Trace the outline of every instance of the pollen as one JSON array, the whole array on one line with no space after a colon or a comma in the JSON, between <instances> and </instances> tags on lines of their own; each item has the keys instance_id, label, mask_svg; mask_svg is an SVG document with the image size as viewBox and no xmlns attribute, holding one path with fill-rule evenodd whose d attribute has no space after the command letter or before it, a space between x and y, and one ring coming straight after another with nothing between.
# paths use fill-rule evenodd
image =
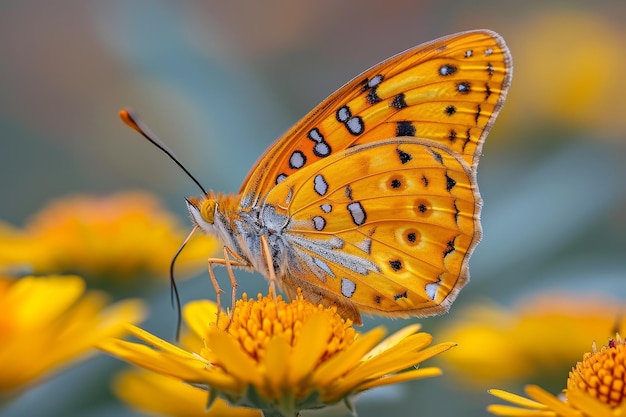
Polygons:
<instances>
[{"instance_id":1,"label":"pollen","mask_svg":"<svg viewBox=\"0 0 626 417\"><path fill-rule=\"evenodd\" d=\"M618 334L616 340L610 340L609 344L598 351L594 350L585 354L582 361L577 363L570 373L567 385L569 389L578 389L587 393L613 408L620 406L626 397L626 352L625 343Z\"/></svg>"},{"instance_id":2,"label":"pollen","mask_svg":"<svg viewBox=\"0 0 626 417\"><path fill-rule=\"evenodd\" d=\"M280 337L287 341L292 348L297 344L303 323L307 318L315 314L326 314L330 320L332 331L326 346L326 350L321 361L350 346L355 339L356 333L350 320L346 320L337 314L334 308L325 308L321 305L315 305L303 300L302 293L298 290L297 297L289 303L285 302L280 295L276 297L257 295L257 299L251 299L245 294L237 301L230 320L218 320L223 331L227 326L227 332L239 342L241 346L252 359L259 361L265 359L266 349L268 344L272 338Z\"/></svg>"}]
</instances>

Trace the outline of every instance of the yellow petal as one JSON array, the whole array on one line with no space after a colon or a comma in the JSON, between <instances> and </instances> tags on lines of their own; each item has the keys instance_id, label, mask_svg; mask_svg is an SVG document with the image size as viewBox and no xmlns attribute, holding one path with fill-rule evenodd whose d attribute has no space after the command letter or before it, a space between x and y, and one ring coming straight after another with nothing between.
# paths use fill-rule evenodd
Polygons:
<instances>
[{"instance_id":1,"label":"yellow petal","mask_svg":"<svg viewBox=\"0 0 626 417\"><path fill-rule=\"evenodd\" d=\"M244 352L239 344L228 334L222 331L216 330L211 330L207 341L207 345L219 360L219 364L230 374L235 378L243 382L247 382L254 385L262 385L262 379L255 362Z\"/></svg>"},{"instance_id":2,"label":"yellow petal","mask_svg":"<svg viewBox=\"0 0 626 417\"><path fill-rule=\"evenodd\" d=\"M567 391L567 398L570 403L578 409L585 413L585 415L596 417L613 417L616 415L611 407L583 391L576 389L571 389Z\"/></svg>"},{"instance_id":3,"label":"yellow petal","mask_svg":"<svg viewBox=\"0 0 626 417\"><path fill-rule=\"evenodd\" d=\"M201 340L206 339L211 326L215 324L217 316L217 305L207 300L196 300L186 304L183 310L183 315L185 322L192 332L196 334Z\"/></svg>"},{"instance_id":4,"label":"yellow petal","mask_svg":"<svg viewBox=\"0 0 626 417\"><path fill-rule=\"evenodd\" d=\"M380 386L401 383L406 381L437 376L441 375L442 373L441 369L436 367L427 367L401 373L386 377L379 378L370 382L358 386L359 391L365 390Z\"/></svg>"},{"instance_id":5,"label":"yellow petal","mask_svg":"<svg viewBox=\"0 0 626 417\"><path fill-rule=\"evenodd\" d=\"M42 325L56 318L73 304L84 291L85 285L83 280L75 276L69 276L57 277L53 276L44 278L25 277L13 283L9 291L5 302L15 306L12 312L13 320L22 327L27 326Z\"/></svg>"},{"instance_id":6,"label":"yellow petal","mask_svg":"<svg viewBox=\"0 0 626 417\"><path fill-rule=\"evenodd\" d=\"M371 359L362 363L355 372L361 379L368 378L377 377L396 372L406 369L449 349L455 345L452 343L445 343L433 346L423 350L418 350L418 347L412 347L409 338L407 338L399 344L385 352L385 354ZM424 334L413 335L415 336L424 335L421 339L430 339L430 335ZM417 346L422 346L421 340L415 340L418 342Z\"/></svg>"},{"instance_id":7,"label":"yellow petal","mask_svg":"<svg viewBox=\"0 0 626 417\"><path fill-rule=\"evenodd\" d=\"M490 405L486 408L488 412L495 415L507 417L557 417L557 413L553 411L532 410L520 408L504 405Z\"/></svg>"},{"instance_id":8,"label":"yellow petal","mask_svg":"<svg viewBox=\"0 0 626 417\"><path fill-rule=\"evenodd\" d=\"M197 381L202 374L197 371L206 371L207 364L198 357L194 357L190 355L183 357L163 354L146 345L115 339L111 339L100 344L100 349L134 364L153 371L180 378L181 379Z\"/></svg>"},{"instance_id":9,"label":"yellow petal","mask_svg":"<svg viewBox=\"0 0 626 417\"><path fill-rule=\"evenodd\" d=\"M396 352L392 355L389 351L385 352L381 357L377 357L363 363L343 378L332 382L328 389L329 391L350 392L365 382L371 380L379 378L408 368L416 365L431 357L447 350L456 345L452 343L443 343L421 351L407 351L403 348Z\"/></svg>"},{"instance_id":10,"label":"yellow petal","mask_svg":"<svg viewBox=\"0 0 626 417\"><path fill-rule=\"evenodd\" d=\"M332 381L342 376L361 362L364 354L369 351L372 351L372 347L384 336L385 331L382 327L378 327L357 338L354 343L343 351L340 351L328 360L323 362L315 372L312 380L312 384L318 386L326 386Z\"/></svg>"},{"instance_id":11,"label":"yellow petal","mask_svg":"<svg viewBox=\"0 0 626 417\"><path fill-rule=\"evenodd\" d=\"M287 340L281 337L275 337L270 340L266 348L266 356L264 361L265 369L265 375L271 390L271 396L278 397L280 396L285 385L288 384L288 361L285 359L289 357L291 348Z\"/></svg>"},{"instance_id":12,"label":"yellow petal","mask_svg":"<svg viewBox=\"0 0 626 417\"><path fill-rule=\"evenodd\" d=\"M317 363L326 349L325 349L332 332L330 320L325 314L319 313L315 313L304 322L300 331L299 339L293 348L289 361L289 380L291 384L295 385L299 383L308 375L312 374L314 367Z\"/></svg>"},{"instance_id":13,"label":"yellow petal","mask_svg":"<svg viewBox=\"0 0 626 417\"><path fill-rule=\"evenodd\" d=\"M142 340L155 347L158 347L161 351L190 358L196 358L193 354L151 334L148 332L136 326L130 325L128 327L129 332L139 339Z\"/></svg>"},{"instance_id":14,"label":"yellow petal","mask_svg":"<svg viewBox=\"0 0 626 417\"><path fill-rule=\"evenodd\" d=\"M582 417L583 414L567 405L567 404L563 402L550 393L535 385L530 385L526 387L526 393L532 398L544 404L548 407L564 417Z\"/></svg>"},{"instance_id":15,"label":"yellow petal","mask_svg":"<svg viewBox=\"0 0 626 417\"><path fill-rule=\"evenodd\" d=\"M503 390L497 389L491 389L487 391L490 394L505 401L518 405L522 407L539 409L540 410L547 410L547 407L543 404L529 399Z\"/></svg>"},{"instance_id":16,"label":"yellow petal","mask_svg":"<svg viewBox=\"0 0 626 417\"><path fill-rule=\"evenodd\" d=\"M153 412L162 415L186 417L218 417L222 416L245 417L262 416L260 411L246 408L230 407L226 401L220 398L216 398L210 409L206 410L209 395L207 391L187 384L178 379L169 377L152 372L132 370L124 372L116 376L113 387L117 396L140 410Z\"/></svg>"},{"instance_id":17,"label":"yellow petal","mask_svg":"<svg viewBox=\"0 0 626 417\"><path fill-rule=\"evenodd\" d=\"M365 355L363 359L366 360L378 355L383 352L394 346L402 340L410 335L415 333L421 328L420 324L416 323L405 327L401 329L385 339L384 341L379 344L366 355Z\"/></svg>"}]
</instances>

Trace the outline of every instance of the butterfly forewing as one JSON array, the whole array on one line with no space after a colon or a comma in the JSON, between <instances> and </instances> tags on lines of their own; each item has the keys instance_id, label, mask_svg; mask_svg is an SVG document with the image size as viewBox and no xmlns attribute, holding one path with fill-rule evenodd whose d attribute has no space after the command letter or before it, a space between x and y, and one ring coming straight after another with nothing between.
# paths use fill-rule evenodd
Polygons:
<instances>
[{"instance_id":1,"label":"butterfly forewing","mask_svg":"<svg viewBox=\"0 0 626 417\"><path fill-rule=\"evenodd\" d=\"M480 200L475 183L475 173L460 156L433 141L402 138L393 138L340 151L291 175L273 189L266 197L265 204L271 206L290 220L282 233L298 256L287 282L288 292L298 286L303 288L305 296L325 304L335 304L345 311L362 311L390 315L430 315L445 311L467 279L467 261L480 236L479 212Z\"/></svg>"},{"instance_id":2,"label":"butterfly forewing","mask_svg":"<svg viewBox=\"0 0 626 417\"><path fill-rule=\"evenodd\" d=\"M472 168L476 167L484 139L504 101L512 73L511 56L501 37L491 31L474 31L456 34L410 49L383 62L361 74L329 97L291 129L264 154L242 185L242 208L246 209L256 204L275 185L296 172L318 161L357 144L365 144L395 137L412 137L432 140L442 144L460 156Z\"/></svg>"}]
</instances>

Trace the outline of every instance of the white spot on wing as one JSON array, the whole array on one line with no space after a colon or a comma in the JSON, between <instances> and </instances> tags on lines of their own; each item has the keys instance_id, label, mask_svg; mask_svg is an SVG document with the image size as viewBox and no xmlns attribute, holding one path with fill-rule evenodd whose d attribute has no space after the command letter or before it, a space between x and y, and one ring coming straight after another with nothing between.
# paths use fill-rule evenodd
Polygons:
<instances>
[{"instance_id":1,"label":"white spot on wing","mask_svg":"<svg viewBox=\"0 0 626 417\"><path fill-rule=\"evenodd\" d=\"M362 225L365 221L366 217L366 214L360 202L355 202L354 203L350 203L347 207L352 217L354 223L358 226Z\"/></svg>"},{"instance_id":2,"label":"white spot on wing","mask_svg":"<svg viewBox=\"0 0 626 417\"><path fill-rule=\"evenodd\" d=\"M335 236L334 236L330 239L329 243L330 241L331 248L336 249L340 249L344 247L345 243L342 239Z\"/></svg>"},{"instance_id":3,"label":"white spot on wing","mask_svg":"<svg viewBox=\"0 0 626 417\"><path fill-rule=\"evenodd\" d=\"M314 257L313 258L313 262L325 272L332 277L335 277L335 275L328 265L325 262L318 258Z\"/></svg>"},{"instance_id":4,"label":"white spot on wing","mask_svg":"<svg viewBox=\"0 0 626 417\"><path fill-rule=\"evenodd\" d=\"M301 257L310 256L308 253L314 252L317 257L334 264L338 264L347 269L357 274L366 275L371 271L380 272L378 266L372 262L366 257L353 255L345 252L336 250L340 244L343 246L343 241L334 239L328 240L317 240L309 238L301 237L296 234L285 235L289 242L297 253L302 253ZM308 252L300 252L301 248L305 249Z\"/></svg>"},{"instance_id":5,"label":"white spot on wing","mask_svg":"<svg viewBox=\"0 0 626 417\"><path fill-rule=\"evenodd\" d=\"M365 239L356 245L357 247L367 254L371 254L371 250L372 240L369 238L367 238Z\"/></svg>"},{"instance_id":6,"label":"white spot on wing","mask_svg":"<svg viewBox=\"0 0 626 417\"><path fill-rule=\"evenodd\" d=\"M356 284L352 281L346 278L342 278L341 285L341 289L342 295L343 295L348 298L350 298L354 293L356 289Z\"/></svg>"},{"instance_id":7,"label":"white spot on wing","mask_svg":"<svg viewBox=\"0 0 626 417\"><path fill-rule=\"evenodd\" d=\"M320 132L317 128L314 128L309 131L308 136L310 139L318 143L323 141L323 137Z\"/></svg>"},{"instance_id":8,"label":"white spot on wing","mask_svg":"<svg viewBox=\"0 0 626 417\"><path fill-rule=\"evenodd\" d=\"M383 76L379 74L379 75L374 76L373 78L368 81L368 87L372 88L376 86L382 82L383 78Z\"/></svg>"},{"instance_id":9,"label":"white spot on wing","mask_svg":"<svg viewBox=\"0 0 626 417\"><path fill-rule=\"evenodd\" d=\"M326 222L324 218L320 216L316 216L311 220L313 221L313 225L316 230L319 231L323 230L326 224Z\"/></svg>"},{"instance_id":10,"label":"white spot on wing","mask_svg":"<svg viewBox=\"0 0 626 417\"><path fill-rule=\"evenodd\" d=\"M320 205L321 210L325 213L330 213L332 210L332 205L327 203Z\"/></svg>"},{"instance_id":11,"label":"white spot on wing","mask_svg":"<svg viewBox=\"0 0 626 417\"><path fill-rule=\"evenodd\" d=\"M349 110L346 106L344 106L337 110L337 119L342 122L346 122L351 116L351 114Z\"/></svg>"},{"instance_id":12,"label":"white spot on wing","mask_svg":"<svg viewBox=\"0 0 626 417\"><path fill-rule=\"evenodd\" d=\"M356 135L362 133L364 129L364 126L361 118L357 117L354 117L349 119L346 123L346 125L351 134L352 134Z\"/></svg>"},{"instance_id":13,"label":"white spot on wing","mask_svg":"<svg viewBox=\"0 0 626 417\"><path fill-rule=\"evenodd\" d=\"M294 151L291 156L289 162L291 167L295 169L298 169L304 166L306 160L304 155L302 152L298 151Z\"/></svg>"},{"instance_id":14,"label":"white spot on wing","mask_svg":"<svg viewBox=\"0 0 626 417\"><path fill-rule=\"evenodd\" d=\"M314 152L318 155L324 157L324 156L328 156L330 152L330 148L326 142L320 142L315 144L314 147Z\"/></svg>"},{"instance_id":15,"label":"white spot on wing","mask_svg":"<svg viewBox=\"0 0 626 417\"><path fill-rule=\"evenodd\" d=\"M438 281L437 282L426 284L425 289L427 296L432 299L430 300L435 300L436 295L439 287L440 287L441 283L442 282Z\"/></svg>"},{"instance_id":16,"label":"white spot on wing","mask_svg":"<svg viewBox=\"0 0 626 417\"><path fill-rule=\"evenodd\" d=\"M328 190L328 185L324 178L321 174L318 174L314 179L314 189L318 195L322 196L325 195Z\"/></svg>"}]
</instances>

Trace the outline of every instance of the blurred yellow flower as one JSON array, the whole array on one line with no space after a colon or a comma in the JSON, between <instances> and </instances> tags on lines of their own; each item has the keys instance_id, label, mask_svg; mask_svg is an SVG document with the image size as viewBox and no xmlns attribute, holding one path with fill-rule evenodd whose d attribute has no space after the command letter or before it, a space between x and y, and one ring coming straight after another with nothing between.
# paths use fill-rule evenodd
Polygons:
<instances>
[{"instance_id":1,"label":"blurred yellow flower","mask_svg":"<svg viewBox=\"0 0 626 417\"><path fill-rule=\"evenodd\" d=\"M0 247L4 253L0 255L0 271L11 273L27 270L36 274L57 273L79 273L89 278L106 277L108 281L130 282L149 275L167 276L170 260L190 230L180 228L174 216L165 210L152 195L141 192L125 192L100 197L90 196L78 196L62 198L47 205L20 231L7 225L0 224ZM219 247L215 240L198 234L189 243L177 261L177 270L188 274L192 269L206 267L206 259Z\"/></svg>"},{"instance_id":2,"label":"blurred yellow flower","mask_svg":"<svg viewBox=\"0 0 626 417\"><path fill-rule=\"evenodd\" d=\"M583 359L570 371L566 389L562 398L557 398L534 384L526 387L526 393L530 398L526 398L501 390L490 390L490 394L518 406L498 405L490 405L487 410L495 415L521 417L530 416L579 417L613 417L626 415L626 348L624 342L618 335L616 340L610 340L609 344L598 351L594 346L591 352L585 353Z\"/></svg>"},{"instance_id":3,"label":"blurred yellow flower","mask_svg":"<svg viewBox=\"0 0 626 417\"><path fill-rule=\"evenodd\" d=\"M196 350L187 350L168 343L136 327L131 327L131 333L145 344L114 339L103 343L101 349L144 368L205 388L211 393L211 400L221 396L232 404L260 409L267 415L295 416L300 410L321 408L343 401L351 408L351 398L357 393L376 387L440 374L440 368L421 368L401 372L451 348L455 344L443 343L428 347L433 338L427 333L418 333L419 325L410 325L379 344L385 333L381 327L359 335L348 321L342 319L334 309L314 305L300 297L287 304L282 298L260 297L250 300L244 295L236 304L230 319L221 312L219 318L216 305L207 301L196 301L186 305L184 313L186 322L196 340Z\"/></svg>"},{"instance_id":4,"label":"blurred yellow flower","mask_svg":"<svg viewBox=\"0 0 626 417\"><path fill-rule=\"evenodd\" d=\"M507 105L506 120L515 118L527 128L531 118L533 126L560 127L577 133L583 130L611 137L621 138L626 132L626 118L616 116L615 109L622 107L622 98L626 93L626 83L619 82L615 74L615 68L622 68L626 63L622 40L626 35L623 25L612 25L606 14L565 8L558 6L543 8L541 13L531 14L529 19L522 19L517 31L507 36L507 41L514 53L516 85L524 87L517 90L513 88Z\"/></svg>"},{"instance_id":5,"label":"blurred yellow flower","mask_svg":"<svg viewBox=\"0 0 626 417\"><path fill-rule=\"evenodd\" d=\"M117 303L107 307L107 298L101 293L93 291L85 292L85 283L81 278L74 276L51 276L47 277L26 277L16 280L0 277L0 305L2 310L0 317L0 396L7 397L17 394L19 390L39 381L51 373L83 357L94 348L96 344L107 338L123 336L127 330L125 323L135 323L141 321L144 315L144 308L142 303L136 300L129 300Z\"/></svg>"},{"instance_id":6,"label":"blurred yellow flower","mask_svg":"<svg viewBox=\"0 0 626 417\"><path fill-rule=\"evenodd\" d=\"M603 340L615 327L622 307L618 302L591 296L569 296L562 294L548 294L521 300L517 309L507 309L494 305L483 303L455 312L457 319L441 331L441 338L457 342L459 347L440 358L450 371L455 371L467 380L465 386L480 390L496 384L503 384L539 375L546 376L563 372L569 368L589 345L589 340Z\"/></svg>"},{"instance_id":7,"label":"blurred yellow flower","mask_svg":"<svg viewBox=\"0 0 626 417\"><path fill-rule=\"evenodd\" d=\"M137 410L164 416L179 417L221 417L225 416L240 417L263 417L262 413L258 410L241 407L231 407L225 400L218 398L213 401L212 405L207 411L207 391L188 384L176 378L144 370L129 370L121 373L115 378L113 388L116 395Z\"/></svg>"}]
</instances>

